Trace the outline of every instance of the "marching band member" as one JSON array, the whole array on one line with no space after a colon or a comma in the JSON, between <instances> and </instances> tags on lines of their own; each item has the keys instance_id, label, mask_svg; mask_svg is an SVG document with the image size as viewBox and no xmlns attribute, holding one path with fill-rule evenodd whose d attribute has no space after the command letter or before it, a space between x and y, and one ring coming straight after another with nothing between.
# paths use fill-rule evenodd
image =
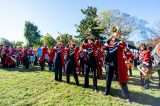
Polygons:
<instances>
[{"instance_id":1,"label":"marching band member","mask_svg":"<svg viewBox=\"0 0 160 106\"><path fill-rule=\"evenodd\" d=\"M141 44L139 48L138 59L137 65L140 66L142 63L142 59L144 52L144 50L147 50L147 48L145 44ZM143 75L141 71L140 73L140 78L142 87L144 82L143 79Z\"/></svg>"},{"instance_id":2,"label":"marching band member","mask_svg":"<svg viewBox=\"0 0 160 106\"><path fill-rule=\"evenodd\" d=\"M41 70L44 70L45 64L45 63L48 59L48 49L46 44L44 44L44 47L42 49L42 55L40 59L40 62Z\"/></svg>"},{"instance_id":3,"label":"marching band member","mask_svg":"<svg viewBox=\"0 0 160 106\"><path fill-rule=\"evenodd\" d=\"M11 47L10 49L7 45L6 48L6 53L5 64L5 68L8 68L10 65L10 61L11 51Z\"/></svg>"},{"instance_id":4,"label":"marching band member","mask_svg":"<svg viewBox=\"0 0 160 106\"><path fill-rule=\"evenodd\" d=\"M17 64L19 67L19 64L22 64L23 56L22 58L23 52L22 48L21 46L18 50L18 64Z\"/></svg>"},{"instance_id":5,"label":"marching band member","mask_svg":"<svg viewBox=\"0 0 160 106\"><path fill-rule=\"evenodd\" d=\"M126 62L128 70L129 70L130 76L132 76L132 53L127 47L125 54L126 58Z\"/></svg>"},{"instance_id":6,"label":"marching band member","mask_svg":"<svg viewBox=\"0 0 160 106\"><path fill-rule=\"evenodd\" d=\"M103 59L103 53L100 48L100 41L97 40L95 41L96 49L95 55L96 61L97 74L97 78L102 78L102 73Z\"/></svg>"},{"instance_id":7,"label":"marching band member","mask_svg":"<svg viewBox=\"0 0 160 106\"><path fill-rule=\"evenodd\" d=\"M55 51L54 47L51 47L50 51L49 52L49 62L48 60L49 71L53 71L52 68L53 64L53 60L55 55L56 49Z\"/></svg>"},{"instance_id":8,"label":"marching band member","mask_svg":"<svg viewBox=\"0 0 160 106\"><path fill-rule=\"evenodd\" d=\"M66 71L66 75L67 83L70 83L70 75L72 72L77 86L78 84L79 86L79 82L77 72L77 67L79 70L79 64L78 60L79 56L78 55L79 47L75 45L75 41L74 43L73 39L71 35L70 38L71 42L67 51L67 65L66 69L67 67Z\"/></svg>"},{"instance_id":9,"label":"marching band member","mask_svg":"<svg viewBox=\"0 0 160 106\"><path fill-rule=\"evenodd\" d=\"M154 72L152 72L153 74L156 70L158 72L159 80L159 88L160 86L160 43L158 43L155 47L152 52L152 56L154 60L153 59L154 63L152 67L152 71Z\"/></svg>"},{"instance_id":10,"label":"marching band member","mask_svg":"<svg viewBox=\"0 0 160 106\"><path fill-rule=\"evenodd\" d=\"M62 42L58 42L58 45L57 43L55 50L56 48L55 53L54 59L55 67L55 80L58 81L62 81L62 67L64 70L64 55L65 49L64 51L65 48Z\"/></svg>"},{"instance_id":11,"label":"marching band member","mask_svg":"<svg viewBox=\"0 0 160 106\"><path fill-rule=\"evenodd\" d=\"M112 36L111 35L107 42L107 45L111 45L109 46L108 47L108 55L110 60L109 61L109 70L108 75L106 75L107 82L105 92L102 94L106 95L110 93L112 78L113 80L114 71L117 71L118 76L118 80L121 87L122 94L127 100L127 102L131 102L128 90L127 83L127 82L129 79L127 71L127 69L123 55L124 51L124 50L126 46L125 42L124 42L120 40L121 38L121 34L119 32L119 28L117 27L113 27L113 32L114 32ZM111 42L112 40L112 44L110 44Z\"/></svg>"},{"instance_id":12,"label":"marching band member","mask_svg":"<svg viewBox=\"0 0 160 106\"><path fill-rule=\"evenodd\" d=\"M29 69L29 54L30 56L29 52L29 48L27 47L26 46L23 50L23 64L26 69Z\"/></svg>"},{"instance_id":13,"label":"marching band member","mask_svg":"<svg viewBox=\"0 0 160 106\"><path fill-rule=\"evenodd\" d=\"M15 47L12 49L11 49L10 53L11 51L10 56L10 67L15 68L16 66L17 60L18 62L17 55L17 48Z\"/></svg>"},{"instance_id":14,"label":"marching band member","mask_svg":"<svg viewBox=\"0 0 160 106\"><path fill-rule=\"evenodd\" d=\"M150 63L149 65L151 57L151 52L148 50L144 50L142 58L142 69L144 69L146 74L149 74L150 72ZM145 79L143 78L146 76L142 75L143 81L143 86L144 88L142 89L148 89L149 87L149 78Z\"/></svg>"},{"instance_id":15,"label":"marching band member","mask_svg":"<svg viewBox=\"0 0 160 106\"><path fill-rule=\"evenodd\" d=\"M97 80L96 65L96 60L95 56L96 50L96 45L94 43L95 40L94 40L93 36L90 36L86 39L88 39L88 43L85 43L85 41L82 45L82 49L83 48L87 50L87 59L86 63L87 65L87 69L84 71L86 71L85 74L85 78L84 87L87 88L89 87L89 74L92 70L93 76L93 90L97 91L98 89L97 84Z\"/></svg>"},{"instance_id":16,"label":"marching band member","mask_svg":"<svg viewBox=\"0 0 160 106\"><path fill-rule=\"evenodd\" d=\"M6 47L6 45L3 45L1 49L1 56L2 68L5 68L5 63L6 55L7 53L5 52L7 52Z\"/></svg>"},{"instance_id":17,"label":"marching band member","mask_svg":"<svg viewBox=\"0 0 160 106\"><path fill-rule=\"evenodd\" d=\"M80 67L81 72L82 70L82 75L84 75L84 72L86 68L86 52L81 46L79 53Z\"/></svg>"}]
</instances>

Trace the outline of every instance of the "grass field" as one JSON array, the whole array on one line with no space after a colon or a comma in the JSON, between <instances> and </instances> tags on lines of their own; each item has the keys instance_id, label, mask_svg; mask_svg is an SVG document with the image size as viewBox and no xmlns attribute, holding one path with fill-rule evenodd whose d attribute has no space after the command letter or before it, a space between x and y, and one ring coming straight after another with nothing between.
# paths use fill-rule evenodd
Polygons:
<instances>
[{"instance_id":1,"label":"grass field","mask_svg":"<svg viewBox=\"0 0 160 106\"><path fill-rule=\"evenodd\" d=\"M142 90L140 85L139 76L139 72L135 71L133 71L133 77L131 77L129 82L128 83L131 98L133 102L132 104L128 104L123 98L121 95L121 93L119 85L116 81L113 81L111 95L105 96L101 95L103 90L104 92L105 80L98 80L99 91L95 93L92 89L93 82L91 78L90 81L90 88L86 89L82 87L84 81L84 77L83 76L79 76L80 84L82 85L78 86L75 85L73 77L71 75L71 84L69 84L65 83L66 79L65 80L65 76L63 76L63 82L60 82L54 81L54 73L52 72L48 72L47 70L43 71L38 71L41 69L38 67L35 68L30 70L25 70L21 68L15 69L0 69L0 106L28 106L32 105L37 106L78 106L84 106L82 105L89 106L95 106L93 105L100 106L112 106L110 105L119 106L127 105L132 106L147 105L160 106L160 90L158 87L158 74L156 73L153 75L154 79L152 82L149 90Z\"/></svg>"}]
</instances>

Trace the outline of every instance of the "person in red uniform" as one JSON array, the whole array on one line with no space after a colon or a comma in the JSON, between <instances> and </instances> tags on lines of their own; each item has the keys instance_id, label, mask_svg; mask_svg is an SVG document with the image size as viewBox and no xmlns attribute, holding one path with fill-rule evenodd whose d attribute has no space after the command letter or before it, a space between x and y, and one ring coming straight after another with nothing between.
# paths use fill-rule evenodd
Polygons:
<instances>
[{"instance_id":1,"label":"person in red uniform","mask_svg":"<svg viewBox=\"0 0 160 106\"><path fill-rule=\"evenodd\" d=\"M94 89L97 93L98 88L97 85L97 79L96 64L96 57L95 56L96 52L96 48L97 48L95 44L94 43L95 40L93 36L89 36L87 37L88 41L87 44L85 41L82 45L82 49L83 48L87 50L87 59L86 63L87 67L85 71L86 71L85 74L85 78L84 87L87 88L89 87L89 74L92 70L93 76L93 91Z\"/></svg>"},{"instance_id":2,"label":"person in red uniform","mask_svg":"<svg viewBox=\"0 0 160 106\"><path fill-rule=\"evenodd\" d=\"M79 47L75 45L75 41L74 43L73 38L70 39L72 40L68 48L67 53L67 65L66 69L67 67L66 72L66 77L67 83L70 83L70 75L72 72L77 86L78 84L79 86L79 82L77 73L77 69L79 69L79 64L78 60L79 56L78 55ZM72 37L71 35L70 37Z\"/></svg>"},{"instance_id":3,"label":"person in red uniform","mask_svg":"<svg viewBox=\"0 0 160 106\"><path fill-rule=\"evenodd\" d=\"M18 67L20 63L21 64L22 64L23 56L22 57L23 53L22 47L20 47L18 51Z\"/></svg>"},{"instance_id":4,"label":"person in red uniform","mask_svg":"<svg viewBox=\"0 0 160 106\"><path fill-rule=\"evenodd\" d=\"M130 76L132 76L132 53L127 47L125 54L126 58L126 62L128 70L129 70Z\"/></svg>"},{"instance_id":5,"label":"person in red uniform","mask_svg":"<svg viewBox=\"0 0 160 106\"><path fill-rule=\"evenodd\" d=\"M40 62L41 70L44 70L45 64L45 63L48 59L48 48L46 44L44 44L44 47L42 49L42 55L40 59Z\"/></svg>"},{"instance_id":6,"label":"person in red uniform","mask_svg":"<svg viewBox=\"0 0 160 106\"><path fill-rule=\"evenodd\" d=\"M1 54L3 47L3 45L0 45L0 60L2 58ZM2 61L1 60L1 62L2 62Z\"/></svg>"},{"instance_id":7,"label":"person in red uniform","mask_svg":"<svg viewBox=\"0 0 160 106\"><path fill-rule=\"evenodd\" d=\"M8 57L9 63L8 61L9 67L10 68L15 68L16 67L16 63L17 59L16 61L17 55L17 48L15 47L12 49L10 49L10 53L8 54L9 58Z\"/></svg>"},{"instance_id":8,"label":"person in red uniform","mask_svg":"<svg viewBox=\"0 0 160 106\"><path fill-rule=\"evenodd\" d=\"M143 51L142 60L142 68L140 69L144 70L144 71L146 74L147 76L150 72L150 67L151 55L151 51L146 49L146 50ZM143 84L142 82L143 89L149 89L149 78L145 79L144 80L145 75L142 74L142 78Z\"/></svg>"},{"instance_id":9,"label":"person in red uniform","mask_svg":"<svg viewBox=\"0 0 160 106\"><path fill-rule=\"evenodd\" d=\"M49 62L48 60L49 71L53 71L52 68L53 70L52 66L53 68L53 60L55 55L56 49L55 51L54 47L51 47L51 50L49 52Z\"/></svg>"},{"instance_id":10,"label":"person in red uniform","mask_svg":"<svg viewBox=\"0 0 160 106\"><path fill-rule=\"evenodd\" d=\"M129 94L127 85L127 81L129 80L128 74L127 67L125 63L124 57L123 56L124 50L126 46L125 42L124 42L120 40L121 38L121 34L119 32L119 28L117 27L113 27L113 33L109 38L107 41L108 49L109 65L108 75L106 75L107 79L106 77L106 87L105 92L103 92L104 95L108 95L110 93L111 85L112 80L114 75L114 71L117 71L118 76L118 80L121 87L122 94L125 98L128 101L126 102L131 102L131 100Z\"/></svg>"},{"instance_id":11,"label":"person in red uniform","mask_svg":"<svg viewBox=\"0 0 160 106\"><path fill-rule=\"evenodd\" d=\"M79 50L79 55L80 65L80 69L82 73L83 76L84 74L85 69L86 71L86 52L81 46L80 52Z\"/></svg>"},{"instance_id":12,"label":"person in red uniform","mask_svg":"<svg viewBox=\"0 0 160 106\"><path fill-rule=\"evenodd\" d=\"M102 73L103 59L103 53L100 48L100 42L101 41L97 40L95 42L96 47L96 51L95 55L96 61L97 75L97 78L102 78Z\"/></svg>"},{"instance_id":13,"label":"person in red uniform","mask_svg":"<svg viewBox=\"0 0 160 106\"><path fill-rule=\"evenodd\" d=\"M25 69L29 69L29 54L30 56L29 52L29 48L27 47L26 46L23 50L23 64L25 68Z\"/></svg>"},{"instance_id":14,"label":"person in red uniform","mask_svg":"<svg viewBox=\"0 0 160 106\"><path fill-rule=\"evenodd\" d=\"M11 51L9 47L10 46L6 46L6 53L5 64L5 68L8 68L9 66L10 59Z\"/></svg>"},{"instance_id":15,"label":"person in red uniform","mask_svg":"<svg viewBox=\"0 0 160 106\"><path fill-rule=\"evenodd\" d=\"M6 54L6 46L5 43L1 49L1 57L2 67L5 68L5 64Z\"/></svg>"},{"instance_id":16,"label":"person in red uniform","mask_svg":"<svg viewBox=\"0 0 160 106\"><path fill-rule=\"evenodd\" d=\"M64 58L65 48L62 42L58 42L58 45L57 43L55 50L56 48L56 51L54 59L55 67L54 65L55 69L55 80L58 81L62 81L62 67L65 71Z\"/></svg>"}]
</instances>

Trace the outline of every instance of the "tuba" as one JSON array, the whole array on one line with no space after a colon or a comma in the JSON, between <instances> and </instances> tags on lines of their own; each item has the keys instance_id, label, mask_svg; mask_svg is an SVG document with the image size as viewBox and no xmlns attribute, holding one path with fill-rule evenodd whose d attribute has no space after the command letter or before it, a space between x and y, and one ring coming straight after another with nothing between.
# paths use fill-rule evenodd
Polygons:
<instances>
[{"instance_id":1,"label":"tuba","mask_svg":"<svg viewBox=\"0 0 160 106\"><path fill-rule=\"evenodd\" d=\"M152 73L156 72L156 71L160 70L160 43L158 43L152 52L152 55L154 59L154 63L152 67L152 71L153 69Z\"/></svg>"}]
</instances>

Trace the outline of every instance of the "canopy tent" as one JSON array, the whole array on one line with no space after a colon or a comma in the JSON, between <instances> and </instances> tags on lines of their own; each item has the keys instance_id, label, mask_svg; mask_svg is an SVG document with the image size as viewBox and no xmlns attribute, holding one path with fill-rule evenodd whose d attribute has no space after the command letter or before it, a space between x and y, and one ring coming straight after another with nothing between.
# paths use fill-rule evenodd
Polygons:
<instances>
[{"instance_id":1,"label":"canopy tent","mask_svg":"<svg viewBox=\"0 0 160 106\"><path fill-rule=\"evenodd\" d=\"M126 41L126 42L128 46L128 48L133 49L137 49L133 41Z\"/></svg>"}]
</instances>

